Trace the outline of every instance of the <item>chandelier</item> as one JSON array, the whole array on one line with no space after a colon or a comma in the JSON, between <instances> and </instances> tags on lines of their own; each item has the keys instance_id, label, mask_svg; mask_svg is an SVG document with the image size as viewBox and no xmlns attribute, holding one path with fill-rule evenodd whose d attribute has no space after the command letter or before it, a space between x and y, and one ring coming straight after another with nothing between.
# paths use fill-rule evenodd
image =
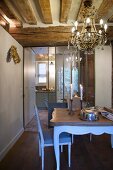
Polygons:
<instances>
[{"instance_id":1,"label":"chandelier","mask_svg":"<svg viewBox=\"0 0 113 170\"><path fill-rule=\"evenodd\" d=\"M75 21L75 23L73 23L72 31L71 36L69 39L68 44L68 49L70 45L72 45L77 49L85 51L90 51L94 50L96 46L101 47L102 47L103 50L103 47L107 41L107 34L106 32L107 28L107 24L104 24L104 21L101 19L99 24L98 24L96 29L95 20L96 10L94 6L92 8L92 4L91 0L88 0L84 1L84 7L81 13L82 15L83 22L81 31L78 30L78 21Z\"/></svg>"}]
</instances>

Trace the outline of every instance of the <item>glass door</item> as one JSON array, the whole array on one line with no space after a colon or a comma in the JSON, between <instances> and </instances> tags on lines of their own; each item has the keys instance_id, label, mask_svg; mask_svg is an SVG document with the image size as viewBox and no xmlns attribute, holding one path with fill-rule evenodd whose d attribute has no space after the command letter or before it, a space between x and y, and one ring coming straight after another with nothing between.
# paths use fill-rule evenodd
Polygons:
<instances>
[{"instance_id":1,"label":"glass door","mask_svg":"<svg viewBox=\"0 0 113 170\"><path fill-rule=\"evenodd\" d=\"M78 66L77 62L78 58L78 53L72 50L74 49L68 50L66 46L64 47L56 47L56 88L57 98L57 102L60 102L67 101L68 98L70 98L71 90L71 83L72 85L72 94L74 97L74 94L78 93Z\"/></svg>"},{"instance_id":2,"label":"glass door","mask_svg":"<svg viewBox=\"0 0 113 170\"><path fill-rule=\"evenodd\" d=\"M48 76L49 74L48 83L49 88L48 95L48 101L49 103L56 102L56 98L55 83L55 47L49 47L49 58L48 71L49 69Z\"/></svg>"},{"instance_id":3,"label":"glass door","mask_svg":"<svg viewBox=\"0 0 113 170\"><path fill-rule=\"evenodd\" d=\"M44 109L48 108L48 103L52 102L56 102L55 82L55 47L37 47L36 64L36 82L36 101L38 108L42 108Z\"/></svg>"},{"instance_id":4,"label":"glass door","mask_svg":"<svg viewBox=\"0 0 113 170\"><path fill-rule=\"evenodd\" d=\"M36 88L38 96L38 100L36 100L40 103L39 106L43 106L45 107L49 104L47 103L56 102L64 102L71 97L70 95L72 91L72 95L78 94L79 96L79 85L82 84L83 86L83 100L90 103L94 104L94 98L95 100L94 92L94 88L95 84L94 79L94 55L90 55L88 54L86 55L82 52L77 52L71 47L68 51L67 46L60 46L58 47L37 47L37 51L38 53L36 57ZM72 85L72 90L71 89L71 83ZM40 101L41 97L43 100Z\"/></svg>"},{"instance_id":5,"label":"glass door","mask_svg":"<svg viewBox=\"0 0 113 170\"><path fill-rule=\"evenodd\" d=\"M64 92L63 93L64 89L62 88L64 88L63 83L64 85L64 69L63 64L64 66L63 61L63 52L65 49L65 47L56 47L56 98L57 102L63 102L63 98Z\"/></svg>"}]
</instances>

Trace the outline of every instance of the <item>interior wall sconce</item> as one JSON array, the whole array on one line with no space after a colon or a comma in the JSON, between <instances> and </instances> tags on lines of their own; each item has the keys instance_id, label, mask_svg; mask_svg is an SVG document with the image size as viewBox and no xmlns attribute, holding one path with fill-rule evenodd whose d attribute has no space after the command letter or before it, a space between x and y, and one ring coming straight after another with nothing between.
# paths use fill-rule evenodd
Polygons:
<instances>
[{"instance_id":1,"label":"interior wall sconce","mask_svg":"<svg viewBox=\"0 0 113 170\"><path fill-rule=\"evenodd\" d=\"M6 61L9 62L10 62L13 57L14 64L15 63L16 64L20 62L21 60L18 54L17 49L16 47L12 45L10 49L9 49L7 53L7 57Z\"/></svg>"}]
</instances>

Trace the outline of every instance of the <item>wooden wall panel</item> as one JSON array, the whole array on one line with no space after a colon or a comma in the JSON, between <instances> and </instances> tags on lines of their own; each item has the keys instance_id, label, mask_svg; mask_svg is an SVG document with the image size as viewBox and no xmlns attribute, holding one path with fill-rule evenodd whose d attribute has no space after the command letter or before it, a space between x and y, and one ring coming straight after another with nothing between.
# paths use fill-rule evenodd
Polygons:
<instances>
[{"instance_id":1,"label":"wooden wall panel","mask_svg":"<svg viewBox=\"0 0 113 170\"><path fill-rule=\"evenodd\" d=\"M84 92L84 100L90 104L90 105L94 105L95 103L95 81L94 66L94 54L88 55L84 55L82 52L82 59L80 65L80 82L83 86Z\"/></svg>"}]
</instances>

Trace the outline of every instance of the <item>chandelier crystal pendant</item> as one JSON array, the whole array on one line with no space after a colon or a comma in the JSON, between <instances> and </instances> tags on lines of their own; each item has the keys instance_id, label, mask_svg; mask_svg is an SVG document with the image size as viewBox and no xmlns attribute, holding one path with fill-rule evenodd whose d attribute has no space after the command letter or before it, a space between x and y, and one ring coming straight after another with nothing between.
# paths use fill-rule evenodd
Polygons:
<instances>
[{"instance_id":1,"label":"chandelier crystal pendant","mask_svg":"<svg viewBox=\"0 0 113 170\"><path fill-rule=\"evenodd\" d=\"M74 26L72 28L72 33L70 39L69 37L68 45L68 49L70 45L72 45L77 49L85 51L90 51L94 50L96 46L101 47L103 50L103 47L107 41L107 32L106 34L107 28L107 24L104 24L104 21L101 19L99 24L97 24L97 28L96 29L95 18L96 12L95 7L92 7L92 3L87 0L84 3L84 8L82 12L83 22L81 31L78 30L78 21L75 21Z\"/></svg>"}]
</instances>

